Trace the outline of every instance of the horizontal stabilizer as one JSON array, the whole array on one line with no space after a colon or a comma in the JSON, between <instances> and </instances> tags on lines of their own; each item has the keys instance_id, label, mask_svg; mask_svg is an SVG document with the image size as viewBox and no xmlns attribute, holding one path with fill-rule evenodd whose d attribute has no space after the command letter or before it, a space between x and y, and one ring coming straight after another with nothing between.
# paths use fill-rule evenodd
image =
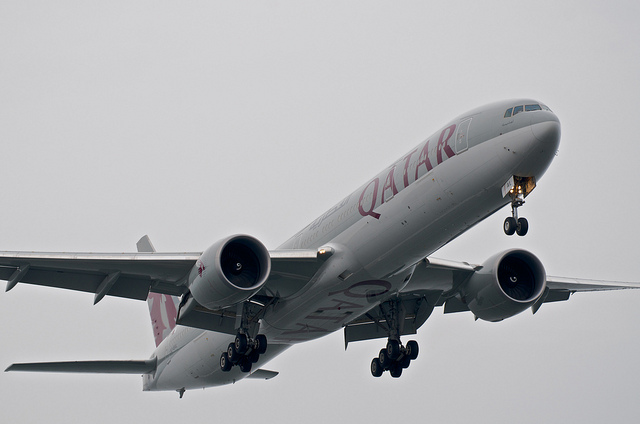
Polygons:
<instances>
[{"instance_id":1,"label":"horizontal stabilizer","mask_svg":"<svg viewBox=\"0 0 640 424\"><path fill-rule=\"evenodd\" d=\"M247 378L252 379L261 379L268 380L278 375L279 373L274 371L259 369L249 375Z\"/></svg>"},{"instance_id":2,"label":"horizontal stabilizer","mask_svg":"<svg viewBox=\"0 0 640 424\"><path fill-rule=\"evenodd\" d=\"M60 362L24 363L11 364L5 371L49 372L72 373L106 373L129 374L148 374L154 372L156 368L157 360L155 357L148 360L105 361L82 361Z\"/></svg>"}]
</instances>

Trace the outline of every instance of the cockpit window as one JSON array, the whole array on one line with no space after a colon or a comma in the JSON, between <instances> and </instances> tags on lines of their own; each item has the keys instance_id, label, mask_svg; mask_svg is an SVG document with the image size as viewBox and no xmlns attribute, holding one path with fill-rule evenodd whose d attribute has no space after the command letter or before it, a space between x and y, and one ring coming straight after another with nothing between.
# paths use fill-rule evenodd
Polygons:
<instances>
[{"instance_id":1,"label":"cockpit window","mask_svg":"<svg viewBox=\"0 0 640 424\"><path fill-rule=\"evenodd\" d=\"M527 105L521 105L510 108L505 111L504 118L508 118L516 115L521 112L539 111L543 110L551 112L550 108L543 104L529 104Z\"/></svg>"}]
</instances>

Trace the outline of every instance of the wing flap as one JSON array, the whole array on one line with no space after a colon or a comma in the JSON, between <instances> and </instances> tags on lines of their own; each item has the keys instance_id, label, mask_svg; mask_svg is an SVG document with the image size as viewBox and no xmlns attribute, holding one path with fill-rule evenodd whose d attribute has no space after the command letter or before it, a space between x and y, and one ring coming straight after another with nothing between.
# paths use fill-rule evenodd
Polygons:
<instances>
[{"instance_id":1,"label":"wing flap","mask_svg":"<svg viewBox=\"0 0 640 424\"><path fill-rule=\"evenodd\" d=\"M435 306L440 301L441 291L426 291L426 292L406 294L401 295L398 301L401 302L403 311L403 321L400 326L400 335L409 335L416 334L418 330L430 316ZM383 310L384 304L371 310L365 314L349 322L344 328L345 350L350 342L368 340L388 337L389 331L388 324Z\"/></svg>"}]
</instances>

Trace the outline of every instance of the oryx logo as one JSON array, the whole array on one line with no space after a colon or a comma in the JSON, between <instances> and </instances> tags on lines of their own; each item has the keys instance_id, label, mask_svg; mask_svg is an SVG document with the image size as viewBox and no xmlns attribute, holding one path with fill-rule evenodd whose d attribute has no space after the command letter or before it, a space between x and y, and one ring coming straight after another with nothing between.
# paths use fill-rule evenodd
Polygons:
<instances>
[{"instance_id":1,"label":"oryx logo","mask_svg":"<svg viewBox=\"0 0 640 424\"><path fill-rule=\"evenodd\" d=\"M205 268L204 264L200 261L197 262L198 272L199 276L202 277L205 270Z\"/></svg>"}]
</instances>

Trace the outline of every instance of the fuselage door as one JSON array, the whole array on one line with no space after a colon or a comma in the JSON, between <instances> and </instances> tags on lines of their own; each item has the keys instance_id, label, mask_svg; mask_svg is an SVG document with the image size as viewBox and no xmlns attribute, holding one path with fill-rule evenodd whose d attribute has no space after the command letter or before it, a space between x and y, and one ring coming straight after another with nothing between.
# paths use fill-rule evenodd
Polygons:
<instances>
[{"instance_id":1,"label":"fuselage door","mask_svg":"<svg viewBox=\"0 0 640 424\"><path fill-rule=\"evenodd\" d=\"M468 132L470 123L473 118L470 118L463 121L458 125L455 145L456 149L456 154L460 154L468 149Z\"/></svg>"}]
</instances>

